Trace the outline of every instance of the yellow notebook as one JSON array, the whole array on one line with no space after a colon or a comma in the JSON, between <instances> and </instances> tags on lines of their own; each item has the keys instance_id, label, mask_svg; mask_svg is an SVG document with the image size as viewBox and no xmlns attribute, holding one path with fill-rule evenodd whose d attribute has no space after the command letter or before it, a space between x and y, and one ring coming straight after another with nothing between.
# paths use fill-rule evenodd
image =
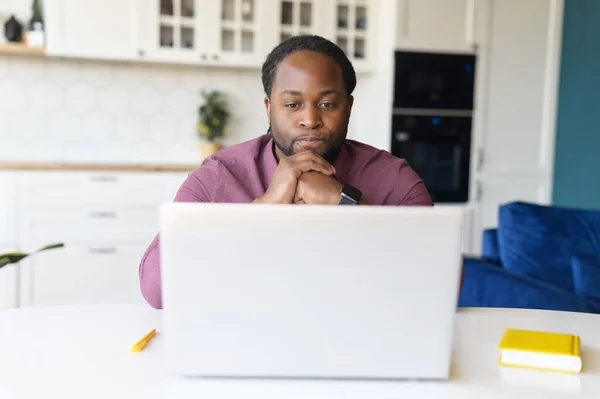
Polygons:
<instances>
[{"instance_id":1,"label":"yellow notebook","mask_svg":"<svg viewBox=\"0 0 600 399\"><path fill-rule=\"evenodd\" d=\"M574 373L579 373L583 367L580 352L580 337L575 335L536 331L513 329L505 329L505 331L498 348L500 352L499 364L506 366L531 368L544 370Z\"/></svg>"}]
</instances>

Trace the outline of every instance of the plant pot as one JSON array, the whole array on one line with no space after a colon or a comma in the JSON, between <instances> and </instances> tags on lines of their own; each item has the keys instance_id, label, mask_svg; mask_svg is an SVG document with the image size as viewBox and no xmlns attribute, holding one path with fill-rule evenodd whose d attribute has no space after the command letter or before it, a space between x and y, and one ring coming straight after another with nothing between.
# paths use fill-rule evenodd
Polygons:
<instances>
[{"instance_id":1,"label":"plant pot","mask_svg":"<svg viewBox=\"0 0 600 399\"><path fill-rule=\"evenodd\" d=\"M200 147L201 157L203 159L211 155L212 155L221 150L221 146L217 143L215 142L211 142L205 141L207 142L202 142Z\"/></svg>"}]
</instances>

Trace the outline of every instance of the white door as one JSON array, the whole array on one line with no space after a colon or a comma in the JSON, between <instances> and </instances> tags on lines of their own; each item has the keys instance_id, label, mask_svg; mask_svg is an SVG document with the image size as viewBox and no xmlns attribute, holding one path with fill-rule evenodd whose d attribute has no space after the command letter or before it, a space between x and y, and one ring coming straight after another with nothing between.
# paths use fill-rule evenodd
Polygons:
<instances>
[{"instance_id":1,"label":"white door","mask_svg":"<svg viewBox=\"0 0 600 399\"><path fill-rule=\"evenodd\" d=\"M385 1L373 0L332 0L318 3L318 15L321 16L317 22L317 32L335 43L344 51L358 73L373 71L378 37L378 21L380 12L385 12Z\"/></svg>"},{"instance_id":2,"label":"white door","mask_svg":"<svg viewBox=\"0 0 600 399\"><path fill-rule=\"evenodd\" d=\"M487 0L399 0L398 9L397 48L405 50L472 52L476 43L477 30L476 18L477 8L484 6Z\"/></svg>"},{"instance_id":3,"label":"white door","mask_svg":"<svg viewBox=\"0 0 600 399\"><path fill-rule=\"evenodd\" d=\"M18 305L18 286L19 264L12 264L0 268L0 310L15 309ZM17 246L10 246L0 245L0 259L4 253L5 254L17 251Z\"/></svg>"},{"instance_id":4,"label":"white door","mask_svg":"<svg viewBox=\"0 0 600 399\"><path fill-rule=\"evenodd\" d=\"M206 37L203 31L203 19L205 13L210 12L212 4L217 0L137 0L140 21L139 28L141 56L144 60L175 63L200 64L207 62L209 55L207 51L207 44L215 38Z\"/></svg>"},{"instance_id":5,"label":"white door","mask_svg":"<svg viewBox=\"0 0 600 399\"><path fill-rule=\"evenodd\" d=\"M55 56L62 56L100 59L129 60L137 58L138 46L138 13L136 0L47 0L45 6L48 35L47 54Z\"/></svg>"},{"instance_id":6,"label":"white door","mask_svg":"<svg viewBox=\"0 0 600 399\"><path fill-rule=\"evenodd\" d=\"M21 268L20 307L68 305L80 305L114 303L144 303L139 286L138 267L146 245L131 245L106 242L87 245L75 245L35 255L31 260L23 263Z\"/></svg>"},{"instance_id":7,"label":"white door","mask_svg":"<svg viewBox=\"0 0 600 399\"><path fill-rule=\"evenodd\" d=\"M16 230L17 211L16 196L16 174L13 172L0 172L0 245L15 245L18 240Z\"/></svg>"},{"instance_id":8,"label":"white door","mask_svg":"<svg viewBox=\"0 0 600 399\"><path fill-rule=\"evenodd\" d=\"M204 14L204 33L208 39L210 59L216 64L227 66L254 67L260 67L266 56L271 49L275 37L267 27L270 24L275 26L274 20L276 16L272 10L277 8L277 2L273 0L212 0L205 3L211 8Z\"/></svg>"},{"instance_id":9,"label":"white door","mask_svg":"<svg viewBox=\"0 0 600 399\"><path fill-rule=\"evenodd\" d=\"M490 9L491 27L489 39L489 50L482 51L479 58L479 70L483 72L478 78L478 98L475 125L473 174L474 180L472 195L476 203L474 238L474 248L479 250L481 246L481 234L484 229L497 226L497 207L504 203L518 200L550 204L552 184L552 165L554 156L555 116L563 5L563 0L494 0Z\"/></svg>"}]
</instances>

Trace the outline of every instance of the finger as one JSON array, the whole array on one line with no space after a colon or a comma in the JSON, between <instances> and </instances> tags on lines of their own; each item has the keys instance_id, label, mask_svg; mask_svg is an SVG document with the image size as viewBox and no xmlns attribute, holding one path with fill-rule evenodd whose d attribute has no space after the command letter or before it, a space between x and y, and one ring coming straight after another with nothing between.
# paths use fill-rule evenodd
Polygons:
<instances>
[{"instance_id":1,"label":"finger","mask_svg":"<svg viewBox=\"0 0 600 399\"><path fill-rule=\"evenodd\" d=\"M328 162L322 157L318 154L312 151L304 151L306 152L299 153L297 159L294 159L294 161L300 161L311 160L322 164L327 167L331 169L332 173L335 173L335 167Z\"/></svg>"},{"instance_id":2,"label":"finger","mask_svg":"<svg viewBox=\"0 0 600 399\"><path fill-rule=\"evenodd\" d=\"M316 171L327 175L331 175L335 172L331 166L323 164L322 162L316 161L312 159L307 160L295 162L292 166L294 170L303 173L311 171Z\"/></svg>"}]
</instances>

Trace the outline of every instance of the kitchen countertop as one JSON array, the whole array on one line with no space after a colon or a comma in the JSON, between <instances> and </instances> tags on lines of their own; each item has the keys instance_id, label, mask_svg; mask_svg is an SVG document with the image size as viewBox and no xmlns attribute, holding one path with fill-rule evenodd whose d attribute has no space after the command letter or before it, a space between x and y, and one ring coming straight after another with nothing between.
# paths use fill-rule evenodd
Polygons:
<instances>
[{"instance_id":1,"label":"kitchen countertop","mask_svg":"<svg viewBox=\"0 0 600 399\"><path fill-rule=\"evenodd\" d=\"M148 172L191 172L198 168L201 164L191 164L187 165L177 164L141 164L137 165L133 164L78 164L48 163L10 162L8 163L0 162L0 170L31 171L103 171Z\"/></svg>"}]
</instances>

